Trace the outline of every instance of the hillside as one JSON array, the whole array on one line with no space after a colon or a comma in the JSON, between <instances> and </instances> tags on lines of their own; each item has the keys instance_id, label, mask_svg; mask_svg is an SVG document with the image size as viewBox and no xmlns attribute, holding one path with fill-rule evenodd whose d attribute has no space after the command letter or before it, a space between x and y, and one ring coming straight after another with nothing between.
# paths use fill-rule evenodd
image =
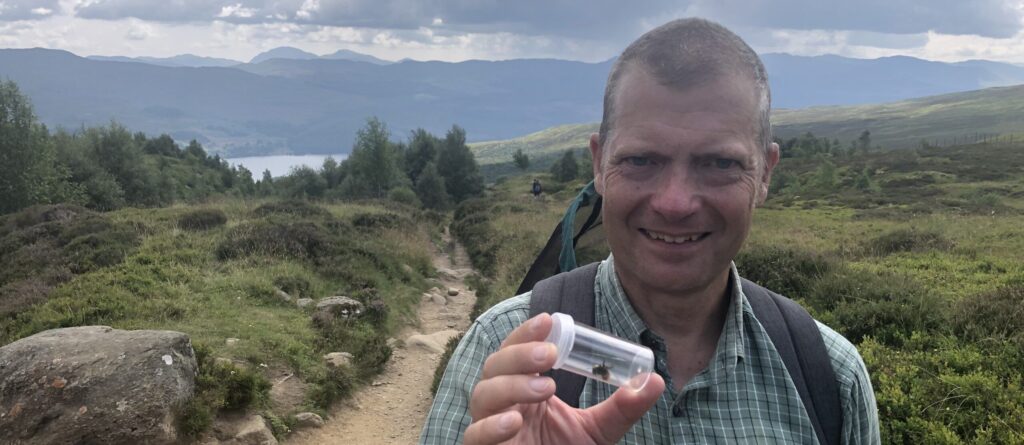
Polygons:
<instances>
[{"instance_id":1,"label":"hillside","mask_svg":"<svg viewBox=\"0 0 1024 445\"><path fill-rule=\"evenodd\" d=\"M82 58L68 52L42 49L0 49L0 77L15 81L32 98L41 121L52 127L74 128L106 124L114 120L136 130L154 134L165 131L178 140L196 139L213 152L229 157L277 154L346 153L357 129L372 115L389 123L392 133L401 138L420 127L437 134L456 124L464 127L471 141L507 139L569 122L592 122L600 118L602 93L611 61L591 63L546 59L521 59L498 61L471 60L457 63L404 61L395 64L346 51L320 56L293 48L277 48L254 58L251 64L188 55L169 58ZM853 59L834 56L804 57L767 53L763 58L769 70L776 108L877 103L1024 82L1024 67L984 61L941 63L904 57Z\"/></svg>"},{"instance_id":2,"label":"hillside","mask_svg":"<svg viewBox=\"0 0 1024 445\"><path fill-rule=\"evenodd\" d=\"M880 411L882 444L978 443L1015 444L1024 442L1024 352L1024 240L1019 229L1024 211L1024 142L877 152L830 158L785 158L778 166L767 204L756 211L749 238L735 261L741 275L801 302L819 320L837 330L857 346L867 366ZM477 290L477 314L513 294L582 182L559 183L544 174L511 176L494 185L491 197L467 202L456 211L452 230L464 243L477 269L484 275ZM607 245L600 236L583 236L578 247L584 263L607 257ZM546 193L536 200L529 193L531 176L539 176L546 186Z\"/></svg>"},{"instance_id":3,"label":"hillside","mask_svg":"<svg viewBox=\"0 0 1024 445\"><path fill-rule=\"evenodd\" d=\"M775 136L785 139L810 131L818 136L838 138L844 146L855 139L865 130L870 130L872 143L888 149L901 149L919 146L922 140L927 140L930 144L943 146L972 142L983 137L999 136L1008 141L1013 136L1024 142L1024 85L1008 87L995 87L981 90L935 96L883 104L836 107L815 107L797 110L775 109L772 115ZM473 143L471 147L484 169L497 175L513 172L512 155L518 148L535 160L539 160L530 170L544 170L558 153L570 148L581 149L587 147L590 134L598 130L598 123L557 126L514 139Z\"/></svg>"},{"instance_id":4,"label":"hillside","mask_svg":"<svg viewBox=\"0 0 1024 445\"><path fill-rule=\"evenodd\" d=\"M887 148L906 148L919 146L922 139L941 146L974 139L976 135L1024 135L1024 85L1008 87L996 87L982 90L928 97L885 104L842 107L817 107L798 110L773 110L773 119L776 135L787 138L809 131L820 136L836 137L845 142L854 139L865 129L871 132L872 141Z\"/></svg>"}]
</instances>

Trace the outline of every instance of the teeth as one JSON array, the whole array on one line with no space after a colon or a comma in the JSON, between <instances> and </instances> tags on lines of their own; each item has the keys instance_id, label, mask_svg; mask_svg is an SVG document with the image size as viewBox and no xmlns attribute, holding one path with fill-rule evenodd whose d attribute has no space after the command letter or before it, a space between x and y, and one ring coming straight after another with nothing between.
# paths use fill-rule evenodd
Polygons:
<instances>
[{"instance_id":1,"label":"teeth","mask_svg":"<svg viewBox=\"0 0 1024 445\"><path fill-rule=\"evenodd\" d=\"M697 234L687 236L675 237L647 230L645 230L646 234L651 238L657 240L664 241L669 243L673 243L680 244L686 242L696 241L701 235Z\"/></svg>"}]
</instances>

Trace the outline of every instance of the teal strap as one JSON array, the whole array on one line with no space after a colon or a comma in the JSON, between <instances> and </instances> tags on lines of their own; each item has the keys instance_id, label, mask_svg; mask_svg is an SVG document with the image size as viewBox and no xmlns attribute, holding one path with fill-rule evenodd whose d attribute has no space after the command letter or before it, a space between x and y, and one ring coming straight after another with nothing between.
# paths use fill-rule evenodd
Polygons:
<instances>
[{"instance_id":1,"label":"teal strap","mask_svg":"<svg viewBox=\"0 0 1024 445\"><path fill-rule=\"evenodd\" d=\"M577 265L575 254L575 248L573 240L575 233L575 217L580 207L591 205L593 199L597 194L594 182L590 181L578 194L567 209L562 221L562 237L561 250L559 256L559 270L564 272L575 269Z\"/></svg>"}]
</instances>

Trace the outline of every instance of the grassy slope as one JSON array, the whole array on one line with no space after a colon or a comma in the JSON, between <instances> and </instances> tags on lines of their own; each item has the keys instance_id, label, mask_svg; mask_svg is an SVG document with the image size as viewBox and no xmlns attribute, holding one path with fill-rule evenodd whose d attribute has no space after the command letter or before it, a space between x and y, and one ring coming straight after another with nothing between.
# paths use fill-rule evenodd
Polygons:
<instances>
[{"instance_id":1,"label":"grassy slope","mask_svg":"<svg viewBox=\"0 0 1024 445\"><path fill-rule=\"evenodd\" d=\"M1024 382L1022 346L1024 342L1024 241L1019 229L1024 218L1024 146L980 146L880 153L833 160L838 174L833 188L824 190L812 183L823 160L784 159L778 170L790 176L790 185L774 191L766 206L756 212L752 233L738 260L741 273L797 285L787 293L804 301L815 315L852 339L865 357L882 414L883 443L1021 443L1024 439ZM538 203L527 195L529 177L511 177L495 186L490 202L464 219L486 223L481 251L495 258L487 279L481 280L481 310L511 295L580 184L574 184ZM859 190L852 180L866 167L873 172L870 186Z\"/></svg>"},{"instance_id":2,"label":"grassy slope","mask_svg":"<svg viewBox=\"0 0 1024 445\"><path fill-rule=\"evenodd\" d=\"M1024 141L1024 86L994 88L936 96L885 104L841 107L817 107L799 110L773 110L773 119L776 135L787 138L809 131L818 136L836 137L844 144L855 139L866 129L871 132L873 142L887 148L902 148L917 147L923 138L944 145L951 145L955 136L961 141L976 134L1001 135L1014 135L1020 141ZM567 149L587 147L590 134L597 131L598 123L565 125L551 128L514 139L474 143L470 145L484 169L492 165L509 164L499 171L503 174L515 173L511 166L513 152L519 148L533 159L547 159Z\"/></svg>"},{"instance_id":3,"label":"grassy slope","mask_svg":"<svg viewBox=\"0 0 1024 445\"><path fill-rule=\"evenodd\" d=\"M414 306L433 272L430 257L430 237L437 227L416 220L416 213L406 209L389 209L377 204L321 206L330 213L315 217L298 215L258 216L253 212L262 202L230 200L201 206L179 206L155 209L124 209L102 215L114 223L136 228L140 243L121 262L82 274L57 287L45 302L21 310L16 317L0 318L0 345L55 327L102 324L121 329L167 329L187 333L195 345L207 348L211 356L227 358L259 371L267 368L292 373L313 385L305 409L325 409L324 403L344 394L352 383L336 381L347 376L329 372L321 357L324 353L341 350L352 352L371 343L374 335L383 340L394 327L414 321ZM308 292L293 297L321 298L337 294L357 297L364 282L372 282L390 313L382 325L354 323L329 332L317 328L310 320L311 309L302 309L276 298L273 291L281 279L308 284ZM324 242L340 242L331 236L347 235L351 240L341 249L358 250L355 255L312 257L284 254L244 254L222 259L216 252L231 237L262 224L292 224L310 224ZM177 224L179 217L200 208L222 210L227 216L227 224L204 231L181 230ZM402 227L352 228L354 216L390 213L407 217ZM236 346L227 346L226 338L241 339ZM264 411L282 418L293 413ZM323 385L332 380L339 386L332 390ZM354 369L353 376L373 370ZM380 331L368 337L367 330Z\"/></svg>"}]
</instances>

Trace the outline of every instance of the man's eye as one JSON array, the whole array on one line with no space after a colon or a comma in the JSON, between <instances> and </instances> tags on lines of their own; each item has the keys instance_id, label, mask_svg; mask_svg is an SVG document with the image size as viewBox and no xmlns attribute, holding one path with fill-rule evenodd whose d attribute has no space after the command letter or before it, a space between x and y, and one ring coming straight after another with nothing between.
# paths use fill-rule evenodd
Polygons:
<instances>
[{"instance_id":1,"label":"man's eye","mask_svg":"<svg viewBox=\"0 0 1024 445\"><path fill-rule=\"evenodd\" d=\"M646 166L650 164L650 158L635 156L631 156L624 159L624 161L633 166L639 167Z\"/></svg>"},{"instance_id":2,"label":"man's eye","mask_svg":"<svg viewBox=\"0 0 1024 445\"><path fill-rule=\"evenodd\" d=\"M730 159L721 158L717 158L712 162L715 168L724 170L732 168L738 165L737 161Z\"/></svg>"}]
</instances>

